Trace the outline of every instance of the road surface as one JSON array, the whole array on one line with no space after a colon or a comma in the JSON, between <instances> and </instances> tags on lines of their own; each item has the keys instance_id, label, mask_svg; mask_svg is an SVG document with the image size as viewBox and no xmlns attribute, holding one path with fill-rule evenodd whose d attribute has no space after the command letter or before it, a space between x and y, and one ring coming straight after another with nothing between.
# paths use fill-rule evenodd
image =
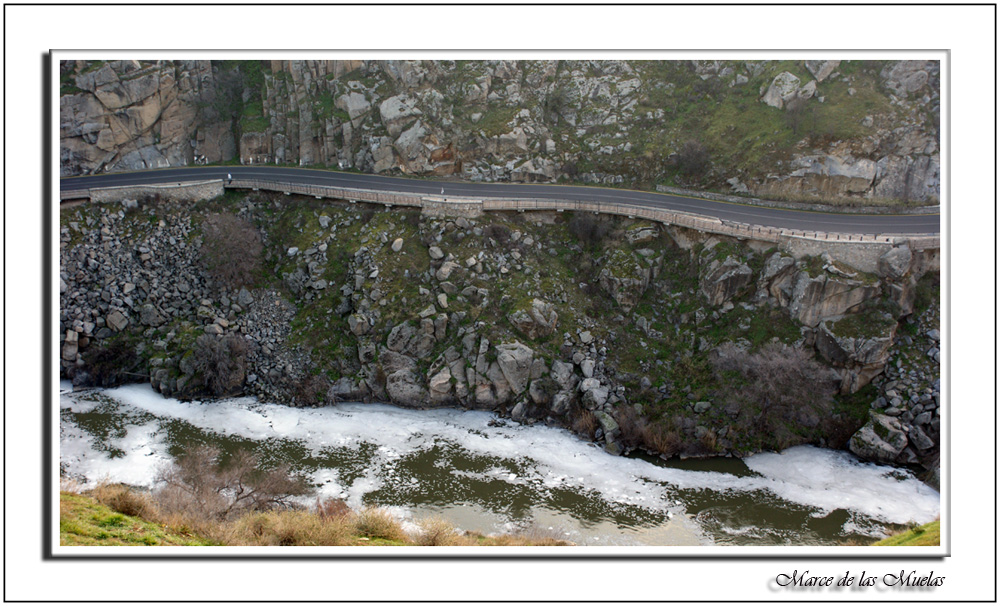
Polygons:
<instances>
[{"instance_id":1,"label":"road surface","mask_svg":"<svg viewBox=\"0 0 1000 606\"><path fill-rule=\"evenodd\" d=\"M564 199L632 204L704 215L728 221L779 228L849 234L914 234L931 235L940 233L940 214L900 215L872 215L827 213L756 206L651 192L594 187L535 184L496 184L424 180L310 169L277 167L221 166L159 169L145 171L62 178L60 187L63 191L115 186L177 183L210 179L225 179L228 173L239 179L259 179L399 193L439 195L444 187L445 196L468 197L514 197Z\"/></svg>"}]
</instances>

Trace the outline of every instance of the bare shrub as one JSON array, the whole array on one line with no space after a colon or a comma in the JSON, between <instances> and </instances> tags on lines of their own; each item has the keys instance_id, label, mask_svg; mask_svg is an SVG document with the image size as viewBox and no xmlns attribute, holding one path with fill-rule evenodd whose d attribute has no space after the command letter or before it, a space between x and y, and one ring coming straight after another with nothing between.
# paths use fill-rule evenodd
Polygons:
<instances>
[{"instance_id":1,"label":"bare shrub","mask_svg":"<svg viewBox=\"0 0 1000 606\"><path fill-rule=\"evenodd\" d=\"M586 409L580 409L573 415L572 428L575 433L585 436L589 439L593 438L599 425L597 417L590 411Z\"/></svg>"},{"instance_id":2,"label":"bare shrub","mask_svg":"<svg viewBox=\"0 0 1000 606\"><path fill-rule=\"evenodd\" d=\"M796 440L788 428L802 425L803 419L822 417L829 413L839 380L835 372L817 362L805 351L773 341L754 354L743 350L730 343L726 343L716 349L711 358L712 365L722 387L723 400L740 405L742 422L760 434L774 436L778 447L790 446Z\"/></svg>"},{"instance_id":3,"label":"bare shrub","mask_svg":"<svg viewBox=\"0 0 1000 606\"><path fill-rule=\"evenodd\" d=\"M323 520L345 518L353 512L343 499L333 498L322 499L317 498L315 509L318 516Z\"/></svg>"},{"instance_id":4,"label":"bare shrub","mask_svg":"<svg viewBox=\"0 0 1000 606\"><path fill-rule=\"evenodd\" d=\"M100 503L119 513L134 517L147 518L154 514L155 506L148 494L120 484L107 484L103 483L89 491L90 496Z\"/></svg>"},{"instance_id":5,"label":"bare shrub","mask_svg":"<svg viewBox=\"0 0 1000 606\"><path fill-rule=\"evenodd\" d=\"M595 247L602 242L605 237L611 232L612 224L608 218L590 213L580 212L575 212L571 218L567 225L569 232L582 243L591 247Z\"/></svg>"},{"instance_id":6,"label":"bare shrub","mask_svg":"<svg viewBox=\"0 0 1000 606\"><path fill-rule=\"evenodd\" d=\"M201 249L202 260L210 274L220 283L228 288L235 289L252 284L255 275L260 271L263 246L259 231L248 222L230 213L212 214L203 221L203 243Z\"/></svg>"},{"instance_id":7,"label":"bare shrub","mask_svg":"<svg viewBox=\"0 0 1000 606\"><path fill-rule=\"evenodd\" d=\"M678 154L677 161L678 167L683 174L689 177L696 177L702 175L708 167L709 163L709 154L706 148L701 142L694 140L686 141Z\"/></svg>"},{"instance_id":8,"label":"bare shrub","mask_svg":"<svg viewBox=\"0 0 1000 606\"><path fill-rule=\"evenodd\" d=\"M644 425L635 408L629 405L625 405L617 408L614 414L615 419L619 426L620 432L620 440L626 447L633 448L643 444L643 437L642 430Z\"/></svg>"},{"instance_id":9,"label":"bare shrub","mask_svg":"<svg viewBox=\"0 0 1000 606\"><path fill-rule=\"evenodd\" d=\"M245 512L292 508L292 497L305 494L309 491L303 480L291 474L287 465L268 470L260 468L255 457L246 451L238 451L223 463L220 459L220 452L217 448L198 446L178 459L172 466L160 472L156 480L164 485L155 495L164 512L184 512L206 519L228 519Z\"/></svg>"},{"instance_id":10,"label":"bare shrub","mask_svg":"<svg viewBox=\"0 0 1000 606\"><path fill-rule=\"evenodd\" d=\"M642 427L642 443L647 450L661 454L667 457L675 456L680 450L682 441L678 432L670 430L658 424L649 424Z\"/></svg>"},{"instance_id":11,"label":"bare shrub","mask_svg":"<svg viewBox=\"0 0 1000 606\"><path fill-rule=\"evenodd\" d=\"M148 376L140 372L141 358L137 356L133 347L120 337L106 341L100 345L92 348L84 357L86 364L86 371L89 375L91 384L98 387L113 387L129 382L135 382L137 378Z\"/></svg>"},{"instance_id":12,"label":"bare shrub","mask_svg":"<svg viewBox=\"0 0 1000 606\"><path fill-rule=\"evenodd\" d=\"M450 522L441 518L430 518L420 522L420 530L415 539L416 544L422 546L457 546L470 544L470 541L455 529Z\"/></svg>"},{"instance_id":13,"label":"bare shrub","mask_svg":"<svg viewBox=\"0 0 1000 606\"><path fill-rule=\"evenodd\" d=\"M294 398L297 403L308 406L315 406L325 401L327 393L330 387L330 383L326 377L322 375L309 375L296 382L294 389Z\"/></svg>"},{"instance_id":14,"label":"bare shrub","mask_svg":"<svg viewBox=\"0 0 1000 606\"><path fill-rule=\"evenodd\" d=\"M379 538L392 541L406 541L408 536L399 523L388 511L372 507L367 507L353 515L353 523L356 534L372 538Z\"/></svg>"},{"instance_id":15,"label":"bare shrub","mask_svg":"<svg viewBox=\"0 0 1000 606\"><path fill-rule=\"evenodd\" d=\"M232 395L238 392L242 386L245 377L247 345L243 337L236 335L227 335L221 338L211 335L205 334L197 337L192 353L192 367L202 379L207 390L216 396Z\"/></svg>"},{"instance_id":16,"label":"bare shrub","mask_svg":"<svg viewBox=\"0 0 1000 606\"><path fill-rule=\"evenodd\" d=\"M483 232L483 238L484 244L489 244L491 240L495 241L498 246L505 247L510 244L512 236L512 232L506 225L492 223L484 227Z\"/></svg>"}]
</instances>

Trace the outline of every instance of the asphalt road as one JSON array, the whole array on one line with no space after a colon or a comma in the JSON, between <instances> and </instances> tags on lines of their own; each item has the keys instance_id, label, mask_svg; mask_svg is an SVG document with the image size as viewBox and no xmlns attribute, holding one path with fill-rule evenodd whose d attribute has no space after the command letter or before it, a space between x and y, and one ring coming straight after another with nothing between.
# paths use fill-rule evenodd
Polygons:
<instances>
[{"instance_id":1,"label":"asphalt road","mask_svg":"<svg viewBox=\"0 0 1000 606\"><path fill-rule=\"evenodd\" d=\"M872 215L827 213L771 208L649 192L593 187L534 184L491 184L399 178L322 170L276 167L224 166L167 169L62 178L60 185L61 191L113 186L169 183L210 179L225 179L230 172L234 178L255 178L317 185L432 195L440 194L442 186L446 196L486 197L490 196L569 199L632 204L700 214L734 222L800 230L858 234L940 234L940 214L902 215Z\"/></svg>"}]
</instances>

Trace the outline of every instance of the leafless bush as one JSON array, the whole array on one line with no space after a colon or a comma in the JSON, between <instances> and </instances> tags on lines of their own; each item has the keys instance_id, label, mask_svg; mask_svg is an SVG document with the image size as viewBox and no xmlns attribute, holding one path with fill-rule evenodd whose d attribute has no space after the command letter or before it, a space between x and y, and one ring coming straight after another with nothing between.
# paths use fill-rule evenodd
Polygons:
<instances>
[{"instance_id":1,"label":"leafless bush","mask_svg":"<svg viewBox=\"0 0 1000 606\"><path fill-rule=\"evenodd\" d=\"M588 246L595 247L611 232L612 224L610 220L603 216L582 212L575 212L567 225L570 233L582 243Z\"/></svg>"},{"instance_id":2,"label":"leafless bush","mask_svg":"<svg viewBox=\"0 0 1000 606\"><path fill-rule=\"evenodd\" d=\"M682 441L678 432L670 430L658 424L648 424L642 427L642 442L645 448L649 451L661 454L667 457L675 456L680 450Z\"/></svg>"},{"instance_id":3,"label":"leafless bush","mask_svg":"<svg viewBox=\"0 0 1000 606\"><path fill-rule=\"evenodd\" d=\"M599 425L598 419L590 410L580 408L573 417L572 428L575 433L585 436L590 439L592 439Z\"/></svg>"},{"instance_id":4,"label":"leafless bush","mask_svg":"<svg viewBox=\"0 0 1000 606\"><path fill-rule=\"evenodd\" d=\"M641 445L643 442L642 429L644 425L638 414L636 413L635 408L629 405L617 407L614 414L615 419L619 426L620 432L620 441L625 445L631 448Z\"/></svg>"},{"instance_id":5,"label":"leafless bush","mask_svg":"<svg viewBox=\"0 0 1000 606\"><path fill-rule=\"evenodd\" d=\"M303 480L291 474L286 464L270 470L261 469L255 457L245 451L236 452L224 464L220 459L220 451L216 448L200 446L193 449L176 461L174 465L160 472L156 480L164 485L155 495L164 513L183 512L198 518L224 520L246 512L285 509L292 507L292 497L305 494L309 491Z\"/></svg>"},{"instance_id":6,"label":"leafless bush","mask_svg":"<svg viewBox=\"0 0 1000 606\"><path fill-rule=\"evenodd\" d=\"M343 499L333 498L321 499L317 497L316 506L316 514L322 519L329 519L342 518L349 515L353 512Z\"/></svg>"},{"instance_id":7,"label":"leafless bush","mask_svg":"<svg viewBox=\"0 0 1000 606\"><path fill-rule=\"evenodd\" d=\"M221 338L206 334L197 338L192 353L192 368L201 376L207 390L217 396L233 395L242 387L245 376L247 345L243 337L236 335L228 335Z\"/></svg>"},{"instance_id":8,"label":"leafless bush","mask_svg":"<svg viewBox=\"0 0 1000 606\"><path fill-rule=\"evenodd\" d=\"M296 382L294 390L294 398L297 403L308 406L315 406L325 401L326 395L330 387L330 383L324 375L309 375Z\"/></svg>"},{"instance_id":9,"label":"leafless bush","mask_svg":"<svg viewBox=\"0 0 1000 606\"><path fill-rule=\"evenodd\" d=\"M730 343L723 344L712 355L712 365L723 387L723 398L740 406L744 422L758 432L774 436L780 444L791 438L787 425L798 423L803 414L823 416L829 412L837 383L836 373L817 362L805 351L773 341L754 354L743 350Z\"/></svg>"},{"instance_id":10,"label":"leafless bush","mask_svg":"<svg viewBox=\"0 0 1000 606\"><path fill-rule=\"evenodd\" d=\"M263 246L259 231L248 222L230 213L221 213L208 216L203 223L203 243L201 249L202 260L210 274L220 283L228 288L237 289L252 283L256 273L260 271Z\"/></svg>"},{"instance_id":11,"label":"leafless bush","mask_svg":"<svg viewBox=\"0 0 1000 606\"><path fill-rule=\"evenodd\" d=\"M511 242L512 232L506 225L490 223L483 230L483 236L484 244L489 244L491 240L495 241L498 246L505 247Z\"/></svg>"},{"instance_id":12,"label":"leafless bush","mask_svg":"<svg viewBox=\"0 0 1000 606\"><path fill-rule=\"evenodd\" d=\"M684 175L691 177L696 177L702 175L708 167L709 163L709 154L706 148L701 142L694 140L688 140L683 146L677 157L677 163L680 170Z\"/></svg>"},{"instance_id":13,"label":"leafless bush","mask_svg":"<svg viewBox=\"0 0 1000 606\"><path fill-rule=\"evenodd\" d=\"M134 348L122 338L117 338L112 340L108 340L97 346L91 348L84 356L86 363L85 371L89 374L90 380L86 383L101 387L111 387L120 385L127 382L134 382L138 377L143 376L140 372L141 358L137 356Z\"/></svg>"}]
</instances>

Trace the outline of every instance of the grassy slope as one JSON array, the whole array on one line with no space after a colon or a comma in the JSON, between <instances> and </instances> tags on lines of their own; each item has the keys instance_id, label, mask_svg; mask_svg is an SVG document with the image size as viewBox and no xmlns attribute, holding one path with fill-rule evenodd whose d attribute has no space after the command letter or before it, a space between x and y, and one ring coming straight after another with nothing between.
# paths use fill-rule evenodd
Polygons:
<instances>
[{"instance_id":1,"label":"grassy slope","mask_svg":"<svg viewBox=\"0 0 1000 606\"><path fill-rule=\"evenodd\" d=\"M60 544L64 546L362 546L556 546L569 544L551 537L510 535L488 536L477 533L462 534L440 519L423 521L421 533L410 537L385 510L367 509L345 518L324 519L310 511L282 511L249 513L231 523L194 520L222 539L217 540L189 532L179 532L162 524L123 514L99 502L92 495L60 492Z\"/></svg>"},{"instance_id":2,"label":"grassy slope","mask_svg":"<svg viewBox=\"0 0 1000 606\"><path fill-rule=\"evenodd\" d=\"M938 546L941 544L940 539L940 521L938 520L918 527L889 537L874 544L874 546L908 547L933 546Z\"/></svg>"},{"instance_id":3,"label":"grassy slope","mask_svg":"<svg viewBox=\"0 0 1000 606\"><path fill-rule=\"evenodd\" d=\"M87 496L65 492L60 492L60 544L67 546L200 546L217 544L206 538L192 534L179 534L160 524L152 523L139 518L118 513Z\"/></svg>"}]
</instances>

